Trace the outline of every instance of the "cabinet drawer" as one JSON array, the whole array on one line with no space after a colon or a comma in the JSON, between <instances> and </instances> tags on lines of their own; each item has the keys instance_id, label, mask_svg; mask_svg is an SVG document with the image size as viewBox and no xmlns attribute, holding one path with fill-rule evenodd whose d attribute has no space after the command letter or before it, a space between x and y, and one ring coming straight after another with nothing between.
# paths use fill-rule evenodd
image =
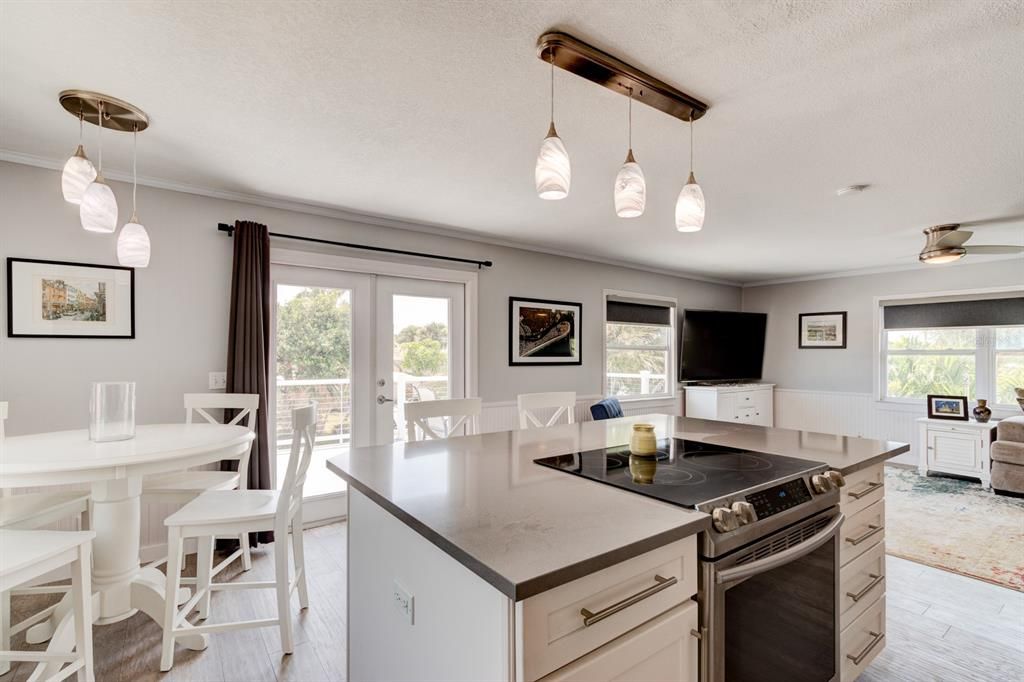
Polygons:
<instances>
[{"instance_id":1,"label":"cabinet drawer","mask_svg":"<svg viewBox=\"0 0 1024 682\"><path fill-rule=\"evenodd\" d=\"M927 460L930 468L945 471L951 471L978 472L981 467L981 439L977 433L970 433L965 430L955 431L949 430L928 430L927 445Z\"/></svg>"},{"instance_id":2,"label":"cabinet drawer","mask_svg":"<svg viewBox=\"0 0 1024 682\"><path fill-rule=\"evenodd\" d=\"M840 565L844 566L884 539L885 531L885 512L884 499L875 502L845 520L840 533L841 540L840 555Z\"/></svg>"},{"instance_id":3,"label":"cabinet drawer","mask_svg":"<svg viewBox=\"0 0 1024 682\"><path fill-rule=\"evenodd\" d=\"M840 625L843 630L852 623L885 592L885 562L884 543L875 543L872 548L840 570Z\"/></svg>"},{"instance_id":4,"label":"cabinet drawer","mask_svg":"<svg viewBox=\"0 0 1024 682\"><path fill-rule=\"evenodd\" d=\"M853 682L883 649L885 645L885 599L883 595L845 630L841 633L840 642L841 659L840 663L841 673L840 678L841 682Z\"/></svg>"},{"instance_id":5,"label":"cabinet drawer","mask_svg":"<svg viewBox=\"0 0 1024 682\"><path fill-rule=\"evenodd\" d=\"M692 536L516 603L517 669L522 671L525 682L537 679L573 661L691 598L697 592L697 565L696 536ZM583 610L593 614L586 625Z\"/></svg>"},{"instance_id":6,"label":"cabinet drawer","mask_svg":"<svg viewBox=\"0 0 1024 682\"><path fill-rule=\"evenodd\" d=\"M654 619L543 678L541 682L609 682L613 681L676 682L696 682L698 674L698 640L690 633L698 627L698 604L691 600Z\"/></svg>"},{"instance_id":7,"label":"cabinet drawer","mask_svg":"<svg viewBox=\"0 0 1024 682\"><path fill-rule=\"evenodd\" d=\"M880 463L871 467L855 472L846 478L846 485L840 489L840 502L841 510L849 518L884 497L884 465Z\"/></svg>"}]
</instances>

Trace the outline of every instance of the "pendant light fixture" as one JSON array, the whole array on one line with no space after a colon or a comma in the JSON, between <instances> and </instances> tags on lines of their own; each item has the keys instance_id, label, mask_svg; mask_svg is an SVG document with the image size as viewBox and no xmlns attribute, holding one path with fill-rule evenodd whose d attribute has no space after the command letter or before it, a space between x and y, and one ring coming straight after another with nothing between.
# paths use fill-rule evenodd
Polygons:
<instances>
[{"instance_id":1,"label":"pendant light fixture","mask_svg":"<svg viewBox=\"0 0 1024 682\"><path fill-rule=\"evenodd\" d=\"M61 186L63 197L68 203L80 204L85 190L90 183L96 178L97 172L91 161L86 156L82 142L84 121L84 117L80 110L78 117L79 121L79 143L75 152L67 161L62 169Z\"/></svg>"},{"instance_id":2,"label":"pendant light fixture","mask_svg":"<svg viewBox=\"0 0 1024 682\"><path fill-rule=\"evenodd\" d=\"M679 193L675 209L675 220L677 232L695 232L702 229L705 217L705 199L701 187L697 184L693 171L693 123L692 115L689 122L690 134L690 172L687 182Z\"/></svg>"},{"instance_id":3,"label":"pendant light fixture","mask_svg":"<svg viewBox=\"0 0 1024 682\"><path fill-rule=\"evenodd\" d=\"M620 169L615 179L614 192L614 201L616 213L619 217L628 218L641 216L644 212L646 199L646 191L645 178L641 167L636 163L631 145L631 129L632 125L631 112L633 96L633 89L629 87L628 122L628 151L624 164Z\"/></svg>"},{"instance_id":4,"label":"pendant light fixture","mask_svg":"<svg viewBox=\"0 0 1024 682\"><path fill-rule=\"evenodd\" d=\"M132 214L130 220L122 228L117 240L117 255L119 264L123 266L143 268L148 266L150 258L150 242L148 234L145 228L138 220L136 209L137 179L137 128L133 133L133 163Z\"/></svg>"},{"instance_id":5,"label":"pendant light fixture","mask_svg":"<svg viewBox=\"0 0 1024 682\"><path fill-rule=\"evenodd\" d=\"M99 165L96 177L92 183L88 185L83 195L80 207L80 218L82 227L88 231L103 233L112 233L116 230L118 214L118 209L115 197L110 187L106 183L102 173L103 164L102 139L104 109L102 101L99 105L98 118L99 131L98 142L98 159Z\"/></svg>"},{"instance_id":6,"label":"pendant light fixture","mask_svg":"<svg viewBox=\"0 0 1024 682\"><path fill-rule=\"evenodd\" d=\"M549 200L560 200L568 196L571 179L571 168L570 161L566 148L557 134L554 123L554 58L552 54L550 79L551 91L551 113L549 129L539 151L535 168L535 185L538 196L542 199Z\"/></svg>"}]
</instances>

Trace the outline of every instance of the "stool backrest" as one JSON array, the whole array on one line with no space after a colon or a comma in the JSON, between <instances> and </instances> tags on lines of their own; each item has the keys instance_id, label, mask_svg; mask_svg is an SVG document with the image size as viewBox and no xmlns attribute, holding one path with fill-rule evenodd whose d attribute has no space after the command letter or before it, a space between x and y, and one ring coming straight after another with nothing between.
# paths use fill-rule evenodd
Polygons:
<instances>
[{"instance_id":1,"label":"stool backrest","mask_svg":"<svg viewBox=\"0 0 1024 682\"><path fill-rule=\"evenodd\" d=\"M217 409L238 411L227 424L244 426L251 432L255 431L259 402L259 394L199 393L185 393L184 398L184 406L186 410L186 423L193 424L196 416L209 423L220 424L220 420L211 415L207 410ZM252 449L251 443L249 449L234 457L224 458L239 460L239 490L247 490L250 457Z\"/></svg>"},{"instance_id":2,"label":"stool backrest","mask_svg":"<svg viewBox=\"0 0 1024 682\"><path fill-rule=\"evenodd\" d=\"M478 432L478 419L482 409L482 400L477 398L409 402L404 405L408 442L431 439L441 439L461 434L455 432L465 426L463 433L469 435ZM438 432L436 421L439 417L442 421ZM431 424L429 419L435 419L435 424Z\"/></svg>"},{"instance_id":3,"label":"stool backrest","mask_svg":"<svg viewBox=\"0 0 1024 682\"><path fill-rule=\"evenodd\" d=\"M520 429L547 427L557 424L563 414L567 414L567 423L572 425L575 421L574 412L576 400L576 392L548 392L540 393L520 394L517 399L520 425ZM555 408L554 413L545 421L537 416L536 411Z\"/></svg>"},{"instance_id":4,"label":"stool backrest","mask_svg":"<svg viewBox=\"0 0 1024 682\"><path fill-rule=\"evenodd\" d=\"M304 485L313 454L317 417L317 403L313 402L309 405L292 410L293 437L285 476L280 487L280 493L275 522L277 533L285 528L299 505L301 505Z\"/></svg>"}]
</instances>

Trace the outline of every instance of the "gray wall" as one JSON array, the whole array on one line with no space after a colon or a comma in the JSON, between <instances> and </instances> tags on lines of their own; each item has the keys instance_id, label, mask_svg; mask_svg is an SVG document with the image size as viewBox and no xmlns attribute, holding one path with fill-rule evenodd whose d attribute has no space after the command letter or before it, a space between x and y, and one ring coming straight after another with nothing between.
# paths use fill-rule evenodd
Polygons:
<instances>
[{"instance_id":1,"label":"gray wall","mask_svg":"<svg viewBox=\"0 0 1024 682\"><path fill-rule=\"evenodd\" d=\"M898 294L927 294L935 292L1008 286L1024 286L1024 260L1017 259L948 266L921 266L913 270L744 288L742 295L743 311L769 313L764 365L764 380L778 384L782 388L861 393L871 393L873 389L873 314L874 298ZM848 311L847 349L798 349L798 313Z\"/></svg>"},{"instance_id":2,"label":"gray wall","mask_svg":"<svg viewBox=\"0 0 1024 682\"><path fill-rule=\"evenodd\" d=\"M520 391L573 390L584 396L602 393L602 289L611 288L678 297L681 307L739 309L741 291L737 288L452 238L357 223L169 191L139 187L139 216L150 232L153 250L151 266L136 273L136 340L12 339L0 335L0 399L11 401L9 434L82 427L87 423L87 388L92 380L136 380L139 423L182 419L181 393L206 390L208 371L224 369L231 255L230 240L216 229L216 224L245 218L265 222L275 231L493 260L495 267L480 272L479 343L479 393L485 402L513 400ZM0 256L116 264L115 237L85 233L79 226L77 208L60 199L59 172L9 163L0 163ZM512 295L575 301L583 303L583 367L507 367L507 298ZM130 210L130 186L112 182L124 221ZM6 282L4 277L0 299L6 321Z\"/></svg>"}]
</instances>

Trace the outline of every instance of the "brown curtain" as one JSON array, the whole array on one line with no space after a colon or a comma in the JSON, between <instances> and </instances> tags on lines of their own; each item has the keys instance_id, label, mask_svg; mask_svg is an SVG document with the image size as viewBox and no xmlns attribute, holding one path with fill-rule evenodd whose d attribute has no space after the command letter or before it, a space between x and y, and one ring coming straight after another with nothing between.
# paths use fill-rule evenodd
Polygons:
<instances>
[{"instance_id":1,"label":"brown curtain","mask_svg":"<svg viewBox=\"0 0 1024 682\"><path fill-rule=\"evenodd\" d=\"M271 306L269 232L267 226L249 221L236 221L233 239L233 258L228 338L226 392L259 394L259 404L256 425L256 436L251 453L248 477L248 489L272 489L273 447L268 428L269 343ZM273 542L273 532L261 532L250 537L250 544ZM225 461L222 466L232 469L238 465L236 461Z\"/></svg>"}]
</instances>

